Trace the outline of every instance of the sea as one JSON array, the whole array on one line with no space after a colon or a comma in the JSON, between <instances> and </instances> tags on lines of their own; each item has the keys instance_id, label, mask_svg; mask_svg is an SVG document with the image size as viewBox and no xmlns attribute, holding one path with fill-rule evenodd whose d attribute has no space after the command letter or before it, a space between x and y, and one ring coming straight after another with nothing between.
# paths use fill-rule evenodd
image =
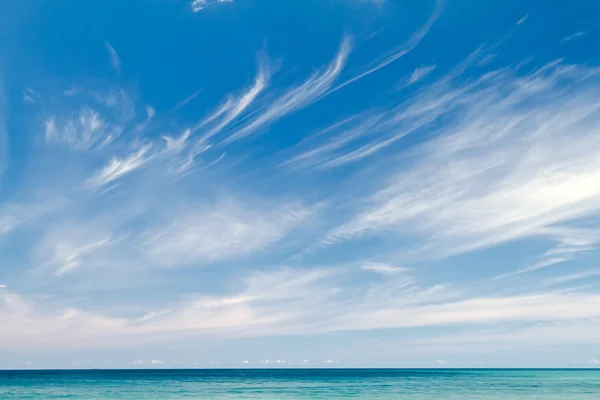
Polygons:
<instances>
[{"instance_id":1,"label":"sea","mask_svg":"<svg viewBox=\"0 0 600 400\"><path fill-rule=\"evenodd\" d=\"M83 399L87 400L112 399L277 399L370 399L427 400L519 400L523 399L558 400L600 400L600 370L570 370L446 369L424 370L389 369L335 369L197 370L68 370L46 371L0 371L0 399Z\"/></svg>"}]
</instances>

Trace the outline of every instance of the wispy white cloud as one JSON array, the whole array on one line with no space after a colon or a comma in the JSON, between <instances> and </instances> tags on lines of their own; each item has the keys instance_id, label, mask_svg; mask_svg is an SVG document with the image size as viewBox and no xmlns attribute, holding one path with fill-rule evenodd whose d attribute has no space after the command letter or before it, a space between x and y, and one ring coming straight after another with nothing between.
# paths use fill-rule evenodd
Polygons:
<instances>
[{"instance_id":1,"label":"wispy white cloud","mask_svg":"<svg viewBox=\"0 0 600 400\"><path fill-rule=\"evenodd\" d=\"M62 261L60 267L55 271L55 275L60 276L73 271L75 269L81 266L81 257L99 248L105 247L110 243L110 239L105 239L100 241L91 243L85 246L75 249L71 253L65 254L59 254L56 256L64 258L55 261L55 262Z\"/></svg>"},{"instance_id":2,"label":"wispy white cloud","mask_svg":"<svg viewBox=\"0 0 600 400\"><path fill-rule=\"evenodd\" d=\"M311 212L309 209L292 205L278 208L272 211L266 211L259 208L246 208L234 201L230 201L187 212L183 211L179 216L173 217L165 226L149 232L143 246L144 252L155 262L165 265L175 265L195 263L204 263L233 258L260 250L279 240L310 216Z\"/></svg>"},{"instance_id":3,"label":"wispy white cloud","mask_svg":"<svg viewBox=\"0 0 600 400\"><path fill-rule=\"evenodd\" d=\"M396 274L406 272L406 269L404 268L392 265L379 263L367 263L362 266L362 269L366 271L378 273L384 275Z\"/></svg>"},{"instance_id":4,"label":"wispy white cloud","mask_svg":"<svg viewBox=\"0 0 600 400\"><path fill-rule=\"evenodd\" d=\"M152 119L155 115L156 114L156 110L151 106L147 106L146 109L147 119Z\"/></svg>"},{"instance_id":5,"label":"wispy white cloud","mask_svg":"<svg viewBox=\"0 0 600 400\"><path fill-rule=\"evenodd\" d=\"M162 360L154 359L151 362L151 364L156 365L162 365L165 363Z\"/></svg>"},{"instance_id":6,"label":"wispy white cloud","mask_svg":"<svg viewBox=\"0 0 600 400\"><path fill-rule=\"evenodd\" d=\"M232 3L235 1L233 0L192 0L191 5L191 6L193 12L198 12L210 6L215 5L221 3Z\"/></svg>"},{"instance_id":7,"label":"wispy white cloud","mask_svg":"<svg viewBox=\"0 0 600 400\"><path fill-rule=\"evenodd\" d=\"M497 57L497 55L495 54L487 54L484 56L479 60L477 65L482 67L487 65L493 62Z\"/></svg>"},{"instance_id":8,"label":"wispy white cloud","mask_svg":"<svg viewBox=\"0 0 600 400\"><path fill-rule=\"evenodd\" d=\"M50 144L63 144L74 150L80 151L84 151L111 143L122 134L129 119L129 115L114 115L119 114L123 111L122 107L126 107L127 98L114 98L107 100L114 103L108 106L114 110L109 117L108 115L103 116L99 110L89 105L83 105L77 111L68 114L62 113L50 114L45 118L44 135L45 141Z\"/></svg>"},{"instance_id":9,"label":"wispy white cloud","mask_svg":"<svg viewBox=\"0 0 600 400\"><path fill-rule=\"evenodd\" d=\"M314 167L327 168L338 167L364 160L389 148L405 137L419 133L425 134L424 130L437 120L453 114L462 104L462 97L475 89L484 90L482 83L493 77L493 73L483 77L481 81L470 82L459 88L454 88L449 84L460 77L465 71L487 55L479 50L472 54L461 64L434 82L424 88L420 93L399 104L393 105L383 111L377 110L363 111L330 126L295 146L302 150L299 154L291 157L282 164L298 167Z\"/></svg>"},{"instance_id":10,"label":"wispy white cloud","mask_svg":"<svg viewBox=\"0 0 600 400\"><path fill-rule=\"evenodd\" d=\"M416 47L429 31L435 22L439 17L442 11L444 4L444 0L436 0L434 11L425 24L404 43L393 50L379 60L375 61L374 65L370 67L365 71L360 73L336 86L327 92L328 94L336 91L369 75L383 68L399 59L411 51Z\"/></svg>"},{"instance_id":11,"label":"wispy white cloud","mask_svg":"<svg viewBox=\"0 0 600 400\"><path fill-rule=\"evenodd\" d=\"M529 15L530 14L527 14L525 15L516 22L517 25L521 25L522 24L528 19Z\"/></svg>"},{"instance_id":12,"label":"wispy white cloud","mask_svg":"<svg viewBox=\"0 0 600 400\"><path fill-rule=\"evenodd\" d=\"M209 115L193 126L187 129L177 138L167 135L162 136L166 143L165 152L170 155L181 154L183 159L175 169L180 172L186 171L195 166L197 156L210 150L220 139L213 142L213 138L220 133L229 129L233 123L240 122L241 118L258 97L267 87L270 74L268 61L263 59L260 65L258 73L252 86L248 88L240 94L234 96L230 95L225 102ZM181 107L197 96L193 95L175 107ZM193 137L197 133L201 134L199 138Z\"/></svg>"},{"instance_id":13,"label":"wispy white cloud","mask_svg":"<svg viewBox=\"0 0 600 400\"><path fill-rule=\"evenodd\" d=\"M116 51L113 46L109 43L105 41L105 45L109 54L112 67L116 72L120 72L121 66L121 62L119 57Z\"/></svg>"},{"instance_id":14,"label":"wispy white cloud","mask_svg":"<svg viewBox=\"0 0 600 400\"><path fill-rule=\"evenodd\" d=\"M37 257L41 260L48 260L42 262L42 267L52 269L53 274L59 277L73 272L87 263L94 254L110 246L115 242L110 233L104 232L98 229L85 229L81 227L73 226L66 226L64 227L57 227L47 232L37 251Z\"/></svg>"},{"instance_id":15,"label":"wispy white cloud","mask_svg":"<svg viewBox=\"0 0 600 400\"><path fill-rule=\"evenodd\" d=\"M260 67L258 75L255 80L254 85L243 94L237 98L230 98L218 111L217 115L221 117L216 126L210 128L207 132L203 134L200 143L203 143L221 131L239 116L253 103L256 98L266 87L268 82L269 74L268 67L264 61ZM209 116L209 120L203 123L208 122L214 118ZM268 119L272 117L264 117Z\"/></svg>"},{"instance_id":16,"label":"wispy white cloud","mask_svg":"<svg viewBox=\"0 0 600 400\"><path fill-rule=\"evenodd\" d=\"M141 339L151 342L168 337L174 339L191 335L260 336L309 334L395 328L472 325L482 327L511 322L536 330L518 332L518 337L532 339L539 330L539 322L551 324L553 331L548 331L545 340L546 345L561 344L560 332L572 332L574 341L589 336L594 329L591 322L581 325L583 321L598 321L600 311L596 305L599 300L598 295L591 292L538 292L536 284L530 288L535 294L524 293L512 296L500 296L492 292L484 296L473 296L463 289L440 286L422 286L415 281L405 282L402 276L369 282L366 286L357 286L346 279L349 270L337 269L299 270L284 269L254 273L245 279L245 289L227 296L203 296L188 298L168 311L155 313L155 317L142 320L103 316L79 310L69 310L54 314L42 313L35 303L23 300L20 296L3 290L0 294L0 316L9 328L0 332L1 343L6 346L31 346L32 342L39 346L89 346L90 340L100 346L107 342L112 346L124 345ZM479 340L515 340L503 334L499 336L481 335ZM468 340L457 336L456 340Z\"/></svg>"},{"instance_id":17,"label":"wispy white cloud","mask_svg":"<svg viewBox=\"0 0 600 400\"><path fill-rule=\"evenodd\" d=\"M73 97L77 94L79 90L77 86L73 85L72 87L63 91L64 96L71 97Z\"/></svg>"},{"instance_id":18,"label":"wispy white cloud","mask_svg":"<svg viewBox=\"0 0 600 400\"><path fill-rule=\"evenodd\" d=\"M283 165L299 168L304 168L314 166L332 166L336 161L331 159L332 155L341 151L345 152L353 145L365 137L369 137L377 134L382 115L374 114L362 113L336 123L320 131L311 138L305 140L297 146L300 149L306 149L284 161ZM318 143L324 137L329 137L322 143ZM316 147L313 145L317 143Z\"/></svg>"},{"instance_id":19,"label":"wispy white cloud","mask_svg":"<svg viewBox=\"0 0 600 400\"><path fill-rule=\"evenodd\" d=\"M585 31L580 31L565 37L562 40L561 38L561 43L565 43L582 36L586 35L589 32Z\"/></svg>"},{"instance_id":20,"label":"wispy white cloud","mask_svg":"<svg viewBox=\"0 0 600 400\"><path fill-rule=\"evenodd\" d=\"M0 235L5 234L13 230L17 226L22 223L25 218L27 218L27 214L23 215L23 211L20 207L15 209L10 210L10 205L7 205L8 210L3 210L0 214Z\"/></svg>"},{"instance_id":21,"label":"wispy white cloud","mask_svg":"<svg viewBox=\"0 0 600 400\"><path fill-rule=\"evenodd\" d=\"M344 67L346 61L351 49L350 40L347 36L343 40L336 56L327 69L319 73L316 73L300 85L288 90L282 95L274 100L263 110L248 123L233 133L227 138L226 142L238 140L247 136L275 121L280 119L285 116L308 106L329 89Z\"/></svg>"},{"instance_id":22,"label":"wispy white cloud","mask_svg":"<svg viewBox=\"0 0 600 400\"><path fill-rule=\"evenodd\" d=\"M173 138L169 136L162 136L166 142L166 152L180 152L185 146L187 141L191 134L191 129L187 129L177 138Z\"/></svg>"},{"instance_id":23,"label":"wispy white cloud","mask_svg":"<svg viewBox=\"0 0 600 400\"><path fill-rule=\"evenodd\" d=\"M28 103L33 104L43 101L39 92L31 88L25 88L23 91L23 99L24 103Z\"/></svg>"},{"instance_id":24,"label":"wispy white cloud","mask_svg":"<svg viewBox=\"0 0 600 400\"><path fill-rule=\"evenodd\" d=\"M439 365L444 365L448 364L448 362L444 360L438 360L435 362Z\"/></svg>"},{"instance_id":25,"label":"wispy white cloud","mask_svg":"<svg viewBox=\"0 0 600 400\"><path fill-rule=\"evenodd\" d=\"M596 215L600 193L593 188L600 175L600 167L595 156L599 145L593 122L600 119L599 99L589 88L598 85L597 72L583 67L554 64L523 77L515 77L505 70L490 73L477 80L456 88L435 86L401 111L399 118L420 114L428 120L444 115L445 121L436 138L415 151L416 161L406 170L390 173L390 177L368 201L370 205L359 211L356 219L333 230L327 238L328 242L359 237L371 233L394 231L427 241L422 250L436 248L435 255L442 257L531 236L561 237L554 229L574 219ZM562 95L568 83L569 95Z\"/></svg>"},{"instance_id":26,"label":"wispy white cloud","mask_svg":"<svg viewBox=\"0 0 600 400\"><path fill-rule=\"evenodd\" d=\"M408 81L407 85L411 85L423 79L436 68L436 65L432 65L428 66L421 66L415 69L410 78Z\"/></svg>"},{"instance_id":27,"label":"wispy white cloud","mask_svg":"<svg viewBox=\"0 0 600 400\"><path fill-rule=\"evenodd\" d=\"M180 101L173 106L172 111L176 111L182 108L194 100L202 91L201 89L195 92L186 98Z\"/></svg>"},{"instance_id":28,"label":"wispy white cloud","mask_svg":"<svg viewBox=\"0 0 600 400\"><path fill-rule=\"evenodd\" d=\"M61 202L61 199L50 199L40 200L36 198L35 201L16 203L4 202L0 211L0 236L9 233L20 226L24 225L47 213L51 212L59 206Z\"/></svg>"},{"instance_id":29,"label":"wispy white cloud","mask_svg":"<svg viewBox=\"0 0 600 400\"><path fill-rule=\"evenodd\" d=\"M557 245L541 255L540 260L533 265L502 275L501 277L511 276L517 274L533 271L569 261L580 257L592 251L600 240L600 234L597 230L583 229L553 228L539 233L556 238Z\"/></svg>"},{"instance_id":30,"label":"wispy white cloud","mask_svg":"<svg viewBox=\"0 0 600 400\"><path fill-rule=\"evenodd\" d=\"M134 153L124 158L112 158L108 164L94 175L88 182L91 187L98 187L103 186L120 178L130 173L144 165L151 159L150 155L147 155L152 145L147 143Z\"/></svg>"},{"instance_id":31,"label":"wispy white cloud","mask_svg":"<svg viewBox=\"0 0 600 400\"><path fill-rule=\"evenodd\" d=\"M135 365L140 365L144 363L144 361L142 360L136 360L132 363Z\"/></svg>"},{"instance_id":32,"label":"wispy white cloud","mask_svg":"<svg viewBox=\"0 0 600 400\"><path fill-rule=\"evenodd\" d=\"M600 270L592 270L590 271L586 271L579 273L574 273L565 275L561 275L546 279L540 283L543 286L550 286L559 285L589 278L600 276Z\"/></svg>"}]
</instances>

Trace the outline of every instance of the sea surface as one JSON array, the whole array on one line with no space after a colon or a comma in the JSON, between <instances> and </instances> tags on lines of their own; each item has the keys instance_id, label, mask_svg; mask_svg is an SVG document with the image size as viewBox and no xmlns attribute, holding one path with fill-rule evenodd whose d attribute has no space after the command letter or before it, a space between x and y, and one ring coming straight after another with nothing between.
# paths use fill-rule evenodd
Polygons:
<instances>
[{"instance_id":1,"label":"sea surface","mask_svg":"<svg viewBox=\"0 0 600 400\"><path fill-rule=\"evenodd\" d=\"M600 370L439 370L363 369L323 369L319 370L299 369L278 369L274 370L102 370L70 371L0 371L0 399L166 399L345 399L476 400L502 399L506 400L529 399L560 400L600 400Z\"/></svg>"}]
</instances>

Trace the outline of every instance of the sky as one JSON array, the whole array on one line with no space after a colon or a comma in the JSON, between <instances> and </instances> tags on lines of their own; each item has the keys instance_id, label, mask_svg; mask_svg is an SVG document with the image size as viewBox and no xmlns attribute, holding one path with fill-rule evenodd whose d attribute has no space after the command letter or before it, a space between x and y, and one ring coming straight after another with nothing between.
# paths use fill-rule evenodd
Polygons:
<instances>
[{"instance_id":1,"label":"sky","mask_svg":"<svg viewBox=\"0 0 600 400\"><path fill-rule=\"evenodd\" d=\"M0 14L0 368L133 368L444 367L600 367L600 85L600 3L596 1L358 0L178 0L32 1L7 0Z\"/></svg>"}]
</instances>

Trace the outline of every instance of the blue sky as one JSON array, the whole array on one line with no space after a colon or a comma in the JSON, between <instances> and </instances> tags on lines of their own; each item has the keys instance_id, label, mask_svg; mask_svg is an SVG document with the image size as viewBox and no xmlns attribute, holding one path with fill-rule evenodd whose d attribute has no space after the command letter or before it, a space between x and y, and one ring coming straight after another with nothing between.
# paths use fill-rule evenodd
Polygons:
<instances>
[{"instance_id":1,"label":"blue sky","mask_svg":"<svg viewBox=\"0 0 600 400\"><path fill-rule=\"evenodd\" d=\"M5 1L0 20L0 368L313 367L592 367L600 365L600 229L600 56L598 52L600 4L592 1L552 1L318 0L296 1L248 0L148 0L80 2Z\"/></svg>"}]
</instances>

